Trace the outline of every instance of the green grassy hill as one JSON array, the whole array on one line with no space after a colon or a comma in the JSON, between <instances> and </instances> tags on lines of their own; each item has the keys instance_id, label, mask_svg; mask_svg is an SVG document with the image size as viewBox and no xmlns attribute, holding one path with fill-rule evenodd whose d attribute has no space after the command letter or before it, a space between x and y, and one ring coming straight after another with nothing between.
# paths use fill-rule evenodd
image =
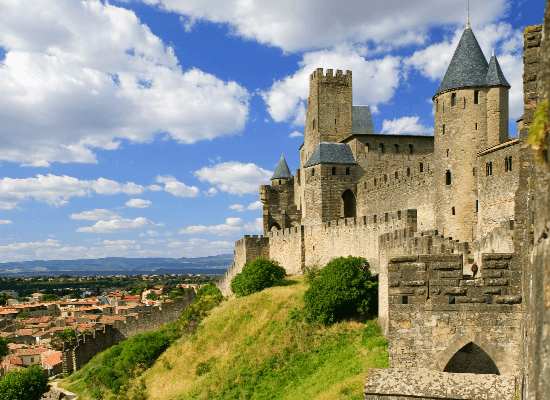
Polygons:
<instances>
[{"instance_id":1,"label":"green grassy hill","mask_svg":"<svg viewBox=\"0 0 550 400\"><path fill-rule=\"evenodd\" d=\"M127 396L111 396L106 398L135 400L148 398L152 400L189 399L337 399L363 399L362 388L369 368L388 368L387 340L383 339L375 319L365 322L343 321L328 327L306 323L302 311L304 293L308 286L301 278L289 277L282 284L247 297L230 299L217 307L201 322L195 332L179 338L160 356L154 365L135 378L131 386L137 388ZM89 371L101 363L101 353L60 385L80 395L83 400L94 398L85 379Z\"/></svg>"}]
</instances>

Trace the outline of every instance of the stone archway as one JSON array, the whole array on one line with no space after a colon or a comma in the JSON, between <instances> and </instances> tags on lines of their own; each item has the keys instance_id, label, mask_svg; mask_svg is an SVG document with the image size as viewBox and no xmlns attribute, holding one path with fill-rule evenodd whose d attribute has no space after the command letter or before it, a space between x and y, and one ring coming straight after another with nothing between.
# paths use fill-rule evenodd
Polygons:
<instances>
[{"instance_id":1,"label":"stone archway","mask_svg":"<svg viewBox=\"0 0 550 400\"><path fill-rule=\"evenodd\" d=\"M347 189L342 195L343 207L343 217L346 218L356 217L356 198L354 194L351 190Z\"/></svg>"},{"instance_id":2,"label":"stone archway","mask_svg":"<svg viewBox=\"0 0 550 400\"><path fill-rule=\"evenodd\" d=\"M492 359L483 349L473 342L469 342L454 354L452 358L448 362L443 371L443 372L456 373L488 374L501 375L495 363Z\"/></svg>"},{"instance_id":3,"label":"stone archway","mask_svg":"<svg viewBox=\"0 0 550 400\"><path fill-rule=\"evenodd\" d=\"M273 222L270 226L269 231L279 230L281 229L280 225L276 222Z\"/></svg>"}]
</instances>

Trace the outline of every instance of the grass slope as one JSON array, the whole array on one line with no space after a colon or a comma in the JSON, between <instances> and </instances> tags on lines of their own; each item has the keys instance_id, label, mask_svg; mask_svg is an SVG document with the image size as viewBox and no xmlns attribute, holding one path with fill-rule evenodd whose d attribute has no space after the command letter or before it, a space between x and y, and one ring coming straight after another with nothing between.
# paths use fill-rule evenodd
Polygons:
<instances>
[{"instance_id":1,"label":"grass slope","mask_svg":"<svg viewBox=\"0 0 550 400\"><path fill-rule=\"evenodd\" d=\"M369 368L388 368L387 340L383 339L375 319L366 323L344 321L327 328L319 325L304 322L303 305L303 295L308 286L299 277L284 278L283 286L273 287L250 296L224 302L202 321L194 334L185 336L174 342L149 370L134 382L136 386L145 384L148 398L152 400L191 399L339 399L363 399L362 388ZM62 386L80 395L83 400L92 399L81 377L85 376L87 369L100 363L101 353L80 371L72 376L71 382Z\"/></svg>"}]
</instances>

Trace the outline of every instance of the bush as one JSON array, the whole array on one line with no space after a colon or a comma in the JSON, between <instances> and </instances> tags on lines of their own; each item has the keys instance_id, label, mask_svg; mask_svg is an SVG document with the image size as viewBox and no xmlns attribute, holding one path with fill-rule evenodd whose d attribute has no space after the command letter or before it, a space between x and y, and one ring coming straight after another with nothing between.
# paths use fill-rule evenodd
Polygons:
<instances>
[{"instance_id":1,"label":"bush","mask_svg":"<svg viewBox=\"0 0 550 400\"><path fill-rule=\"evenodd\" d=\"M25 369L8 372L0 381L0 398L3 400L39 400L43 394L49 391L49 387L47 382L47 378L43 371L40 367L35 365Z\"/></svg>"},{"instance_id":2,"label":"bush","mask_svg":"<svg viewBox=\"0 0 550 400\"><path fill-rule=\"evenodd\" d=\"M280 267L276 261L266 259L262 257L257 259L250 263L245 264L241 273L237 274L232 280L230 286L232 291L239 297L250 295L272 286L279 280L286 276L286 272L284 268Z\"/></svg>"},{"instance_id":3,"label":"bush","mask_svg":"<svg viewBox=\"0 0 550 400\"><path fill-rule=\"evenodd\" d=\"M377 313L378 283L373 280L366 259L350 256L346 258L341 257L330 262L319 272L304 295L305 309L308 315L308 320L329 325L344 317L353 315L359 312Z\"/></svg>"},{"instance_id":4,"label":"bush","mask_svg":"<svg viewBox=\"0 0 550 400\"><path fill-rule=\"evenodd\" d=\"M44 294L42 297L42 301L44 302L55 301L59 300L59 297L55 294Z\"/></svg>"},{"instance_id":5,"label":"bush","mask_svg":"<svg viewBox=\"0 0 550 400\"><path fill-rule=\"evenodd\" d=\"M302 269L302 273L304 278L307 283L311 283L317 276L318 273L320 269L317 265L309 266L303 265L301 269Z\"/></svg>"},{"instance_id":6,"label":"bush","mask_svg":"<svg viewBox=\"0 0 550 400\"><path fill-rule=\"evenodd\" d=\"M203 296L222 296L221 292L213 282L210 282L198 289L195 299L199 299Z\"/></svg>"}]
</instances>

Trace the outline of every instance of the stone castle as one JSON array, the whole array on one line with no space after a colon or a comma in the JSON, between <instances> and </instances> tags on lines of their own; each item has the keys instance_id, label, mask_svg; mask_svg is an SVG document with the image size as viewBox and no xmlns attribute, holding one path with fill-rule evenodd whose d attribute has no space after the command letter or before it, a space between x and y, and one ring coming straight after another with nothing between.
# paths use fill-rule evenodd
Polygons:
<instances>
[{"instance_id":1,"label":"stone castle","mask_svg":"<svg viewBox=\"0 0 550 400\"><path fill-rule=\"evenodd\" d=\"M379 323L389 340L390 369L370 373L365 388L365 399L502 399L545 398L527 396L535 390L528 377L538 375L543 367L534 367L529 324L533 277L529 257L536 241L534 204L537 170L531 149L525 143L542 88L541 26L525 31L524 82L525 115L518 119L518 138L509 137L508 84L494 53L488 63L468 23L440 85L433 97L435 119L433 136L375 134L369 108L352 104L352 72L319 68L310 75L304 138L300 151L300 167L293 176L283 155L269 184L260 186L260 198L263 204L263 236L246 236L236 243L233 264L218 284L224 295L230 295L230 280L249 262L261 256L276 260L290 274L301 274L303 266L323 266L332 259L352 255L366 258L379 281ZM473 276L470 266L476 262L480 274Z\"/></svg>"}]
</instances>

